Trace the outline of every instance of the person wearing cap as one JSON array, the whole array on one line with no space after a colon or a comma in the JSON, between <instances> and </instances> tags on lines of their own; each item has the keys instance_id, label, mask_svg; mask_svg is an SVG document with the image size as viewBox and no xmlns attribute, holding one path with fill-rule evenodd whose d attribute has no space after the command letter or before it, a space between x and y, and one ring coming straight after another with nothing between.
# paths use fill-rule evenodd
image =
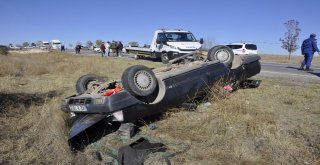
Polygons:
<instances>
[{"instance_id":1,"label":"person wearing cap","mask_svg":"<svg viewBox=\"0 0 320 165\"><path fill-rule=\"evenodd\" d=\"M320 56L320 52L317 46L317 43L316 34L312 33L309 38L304 40L301 47L301 51L304 56L304 60L302 61L301 66L299 69L300 70L304 70L304 66L306 66L306 71L312 71L314 70L310 69L312 60L313 58L313 54L314 54L316 50Z\"/></svg>"}]
</instances>

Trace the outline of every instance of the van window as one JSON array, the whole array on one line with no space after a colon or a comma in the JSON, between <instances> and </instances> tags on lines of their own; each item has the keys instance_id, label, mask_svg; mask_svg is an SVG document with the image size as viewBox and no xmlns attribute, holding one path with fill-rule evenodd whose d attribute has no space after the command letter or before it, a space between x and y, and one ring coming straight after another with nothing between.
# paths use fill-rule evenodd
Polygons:
<instances>
[{"instance_id":1,"label":"van window","mask_svg":"<svg viewBox=\"0 0 320 165\"><path fill-rule=\"evenodd\" d=\"M242 47L242 45L226 45L232 49L241 49Z\"/></svg>"},{"instance_id":2,"label":"van window","mask_svg":"<svg viewBox=\"0 0 320 165\"><path fill-rule=\"evenodd\" d=\"M251 50L257 50L257 46L254 44L246 44L245 47L246 49Z\"/></svg>"}]
</instances>

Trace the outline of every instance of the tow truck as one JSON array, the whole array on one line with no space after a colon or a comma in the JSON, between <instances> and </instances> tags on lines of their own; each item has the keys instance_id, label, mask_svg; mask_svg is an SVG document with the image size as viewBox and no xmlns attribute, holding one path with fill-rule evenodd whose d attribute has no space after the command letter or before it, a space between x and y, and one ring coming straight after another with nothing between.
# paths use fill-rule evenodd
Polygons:
<instances>
[{"instance_id":1,"label":"tow truck","mask_svg":"<svg viewBox=\"0 0 320 165\"><path fill-rule=\"evenodd\" d=\"M125 47L126 52L130 54L130 53L135 54L135 58L137 59L145 57L148 57L160 59L165 64L167 64L170 60L195 51L201 48L201 44L203 43L203 39L197 40L192 33L192 32L184 30L179 29L175 30L169 30L161 29L155 31L150 47L133 47L131 46Z\"/></svg>"}]
</instances>

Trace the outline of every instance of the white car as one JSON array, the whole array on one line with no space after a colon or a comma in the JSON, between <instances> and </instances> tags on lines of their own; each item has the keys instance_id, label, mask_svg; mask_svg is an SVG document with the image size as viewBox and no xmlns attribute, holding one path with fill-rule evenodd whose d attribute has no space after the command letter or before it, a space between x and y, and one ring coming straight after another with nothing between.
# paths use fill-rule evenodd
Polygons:
<instances>
[{"instance_id":1,"label":"white car","mask_svg":"<svg viewBox=\"0 0 320 165\"><path fill-rule=\"evenodd\" d=\"M249 54L258 54L257 47L257 45L250 43L232 43L227 45L225 45L231 48L233 50L234 54L238 55Z\"/></svg>"}]
</instances>

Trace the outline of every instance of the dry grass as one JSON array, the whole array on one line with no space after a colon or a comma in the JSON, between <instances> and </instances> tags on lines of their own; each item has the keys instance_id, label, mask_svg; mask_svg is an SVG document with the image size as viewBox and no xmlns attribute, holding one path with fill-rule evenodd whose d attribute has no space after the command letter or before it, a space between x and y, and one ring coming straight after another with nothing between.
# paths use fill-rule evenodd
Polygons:
<instances>
[{"instance_id":1,"label":"dry grass","mask_svg":"<svg viewBox=\"0 0 320 165\"><path fill-rule=\"evenodd\" d=\"M303 55L297 56L291 56L291 58L289 61L288 56L289 55L265 55L263 54L261 55L262 61L267 62L276 62L283 63L296 64L300 64L302 60L303 62L304 57ZM320 59L319 54L318 56L316 52L314 55L313 63L312 61L313 66L315 66L320 67Z\"/></svg>"},{"instance_id":2,"label":"dry grass","mask_svg":"<svg viewBox=\"0 0 320 165\"><path fill-rule=\"evenodd\" d=\"M241 89L229 94L213 88L215 101L208 105L200 105L196 111L185 111L181 109L173 109L164 114L161 120L157 121L158 130L151 130L143 126L137 137L146 137L154 141L166 143L170 152L186 151L171 158L172 163L177 164L320 164L320 108L320 88L318 84L298 86L289 82L259 78L264 80L258 89ZM105 151L124 145L116 139L117 134L111 134L90 145L83 151L76 154L71 153L67 144L67 129L65 125L66 114L60 111L60 100L65 97L75 92L74 83L80 75L94 73L105 76L112 80L120 77L123 70L130 65L143 64L153 68L162 64L141 60L133 60L114 58L88 57L82 57L52 52L48 54L11 54L7 56L0 56L2 63L0 67L0 130L0 164L101 164L109 161ZM163 164L162 156L159 152L146 161L151 164Z\"/></svg>"}]
</instances>

